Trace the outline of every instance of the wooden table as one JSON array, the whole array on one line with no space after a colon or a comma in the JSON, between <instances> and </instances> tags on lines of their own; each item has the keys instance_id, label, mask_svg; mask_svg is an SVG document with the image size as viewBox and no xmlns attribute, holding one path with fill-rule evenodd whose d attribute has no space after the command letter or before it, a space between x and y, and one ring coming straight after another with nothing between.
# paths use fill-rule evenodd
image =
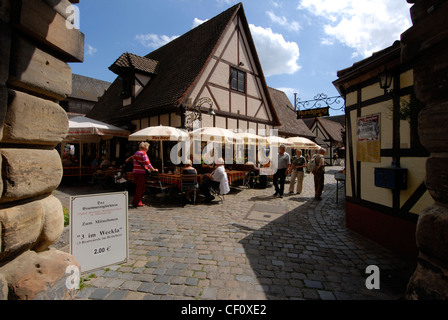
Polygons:
<instances>
[{"instance_id":1,"label":"wooden table","mask_svg":"<svg viewBox=\"0 0 448 320\"><path fill-rule=\"evenodd\" d=\"M181 186L181 175L179 174L159 173L159 177L162 184L167 184L176 186L180 188ZM240 180L244 180L246 176L246 172L242 171L227 171L228 180L230 185L235 182ZM132 183L133 179L132 172L127 172L126 175L126 180L131 181ZM201 175L198 175L199 179L199 184L202 180L202 179Z\"/></svg>"},{"instance_id":2,"label":"wooden table","mask_svg":"<svg viewBox=\"0 0 448 320\"><path fill-rule=\"evenodd\" d=\"M246 172L244 171L226 171L228 177L229 185L233 185L231 184L233 183L240 180L244 180L246 177Z\"/></svg>"},{"instance_id":3,"label":"wooden table","mask_svg":"<svg viewBox=\"0 0 448 320\"><path fill-rule=\"evenodd\" d=\"M336 172L338 173L335 173L335 180L337 181L336 192L336 203L338 203L338 197L339 183L341 183L341 187L344 187L345 185L345 173L340 172Z\"/></svg>"},{"instance_id":4,"label":"wooden table","mask_svg":"<svg viewBox=\"0 0 448 320\"><path fill-rule=\"evenodd\" d=\"M88 167L90 166L86 166L78 167L80 166L76 167L63 167L63 177L82 176L90 176L94 174L98 168Z\"/></svg>"}]
</instances>

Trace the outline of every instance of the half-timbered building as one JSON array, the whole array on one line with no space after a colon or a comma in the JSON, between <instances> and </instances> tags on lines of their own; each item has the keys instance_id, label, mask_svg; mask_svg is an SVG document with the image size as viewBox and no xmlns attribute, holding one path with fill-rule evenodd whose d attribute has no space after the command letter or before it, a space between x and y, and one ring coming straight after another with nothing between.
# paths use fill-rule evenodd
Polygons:
<instances>
[{"instance_id":1,"label":"half-timbered building","mask_svg":"<svg viewBox=\"0 0 448 320\"><path fill-rule=\"evenodd\" d=\"M346 226L351 229L407 257L415 259L417 255L416 238L416 223L423 208L428 207L433 201L425 184L425 164L429 154L421 145L417 129L417 117L423 105L416 97L414 90L413 65L401 62L401 45L398 40L391 46L378 52L346 69L338 71L338 79L333 83L346 101ZM390 79L388 83L381 83L385 79Z\"/></svg>"},{"instance_id":2,"label":"half-timbered building","mask_svg":"<svg viewBox=\"0 0 448 320\"><path fill-rule=\"evenodd\" d=\"M325 162L329 165L334 165L335 159L335 155L339 156L338 150L344 148L343 139L345 126L338 121L332 121L333 117L317 117L313 119L306 119L308 122L310 131L315 135L315 142L322 147L326 149L325 158ZM341 163L338 160L337 163ZM339 116L336 117L340 118Z\"/></svg>"},{"instance_id":3,"label":"half-timbered building","mask_svg":"<svg viewBox=\"0 0 448 320\"><path fill-rule=\"evenodd\" d=\"M119 57L109 68L118 75L109 89L87 116L135 131L150 126L163 125L189 129L200 127L214 126L229 129L250 130L255 133L264 134L280 124L278 117L270 97L262 69L244 12L243 5L239 3L163 46L143 57L128 52ZM198 106L202 112L199 119L189 120L189 110L191 106ZM209 103L197 105L205 97Z\"/></svg>"}]
</instances>

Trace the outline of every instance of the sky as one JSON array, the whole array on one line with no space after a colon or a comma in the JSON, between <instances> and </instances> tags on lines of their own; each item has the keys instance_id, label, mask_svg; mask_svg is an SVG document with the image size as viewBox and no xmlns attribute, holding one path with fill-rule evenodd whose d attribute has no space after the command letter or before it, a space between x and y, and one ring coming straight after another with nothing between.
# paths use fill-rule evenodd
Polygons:
<instances>
[{"instance_id":1,"label":"sky","mask_svg":"<svg viewBox=\"0 0 448 320\"><path fill-rule=\"evenodd\" d=\"M190 30L199 24L219 14L237 3L242 2L243 6L255 45L268 86L284 91L294 106L294 92L301 101L313 100L319 93L332 97L340 95L332 83L337 77L337 71L347 68L379 51L392 45L406 29L412 26L409 9L411 5L405 0L216 0L82 0L75 6L78 14L77 26L85 36L85 54L83 63L70 63L73 73L111 82L117 77L108 68L124 51L143 56ZM343 114L343 110L336 110L330 109L330 115ZM341 105L333 105L335 109L339 109Z\"/></svg>"}]
</instances>

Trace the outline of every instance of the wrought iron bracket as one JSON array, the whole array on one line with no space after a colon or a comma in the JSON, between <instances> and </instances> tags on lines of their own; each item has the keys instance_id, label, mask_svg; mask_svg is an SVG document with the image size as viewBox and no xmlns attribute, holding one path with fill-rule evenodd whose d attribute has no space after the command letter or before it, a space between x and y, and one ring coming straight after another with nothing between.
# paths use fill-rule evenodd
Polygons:
<instances>
[{"instance_id":1,"label":"wrought iron bracket","mask_svg":"<svg viewBox=\"0 0 448 320\"><path fill-rule=\"evenodd\" d=\"M309 100L303 101L294 94L295 98L295 109L297 112L297 118L312 117L324 115L329 115L328 111L331 107L332 110L341 110L345 108L345 101L342 96L338 96L328 97L325 93L320 93L315 96L313 100ZM304 115L306 112L307 116Z\"/></svg>"},{"instance_id":2,"label":"wrought iron bracket","mask_svg":"<svg viewBox=\"0 0 448 320\"><path fill-rule=\"evenodd\" d=\"M184 108L185 112L185 127L190 130L194 128L194 125L196 121L202 121L202 106L205 104L209 105L208 106L208 114L212 114L213 110L212 109L213 103L211 99L207 97L202 97L193 105L190 99L187 103Z\"/></svg>"}]
</instances>

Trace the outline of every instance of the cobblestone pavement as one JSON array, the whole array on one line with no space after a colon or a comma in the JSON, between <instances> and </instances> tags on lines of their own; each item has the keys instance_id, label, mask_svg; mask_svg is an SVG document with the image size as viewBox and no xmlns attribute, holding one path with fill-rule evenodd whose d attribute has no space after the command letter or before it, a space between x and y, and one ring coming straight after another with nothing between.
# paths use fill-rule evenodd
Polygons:
<instances>
[{"instance_id":1,"label":"cobblestone pavement","mask_svg":"<svg viewBox=\"0 0 448 320\"><path fill-rule=\"evenodd\" d=\"M177 200L162 201L153 197L145 197L146 207L129 210L129 259L126 263L94 271L94 275L76 295L76 299L122 300L159 299L257 300L262 299L311 299L316 300L401 299L407 282L414 269L414 264L401 259L391 252L345 228L345 206L343 189L339 189L338 204L336 200L336 182L333 175L340 167L329 167L326 174L324 192L322 201L313 200L314 184L312 175L305 175L303 194L286 194L282 199L273 196L274 189L271 185L266 189L233 188L222 203L216 200L209 204L200 201L195 205L187 205L182 209ZM69 188L62 186L53 193L68 209L70 194L98 193L102 191L83 188ZM365 284L367 276L366 268L370 265L377 265L381 272L380 290L368 290ZM285 191L289 191L289 184L285 184Z\"/></svg>"}]
</instances>

